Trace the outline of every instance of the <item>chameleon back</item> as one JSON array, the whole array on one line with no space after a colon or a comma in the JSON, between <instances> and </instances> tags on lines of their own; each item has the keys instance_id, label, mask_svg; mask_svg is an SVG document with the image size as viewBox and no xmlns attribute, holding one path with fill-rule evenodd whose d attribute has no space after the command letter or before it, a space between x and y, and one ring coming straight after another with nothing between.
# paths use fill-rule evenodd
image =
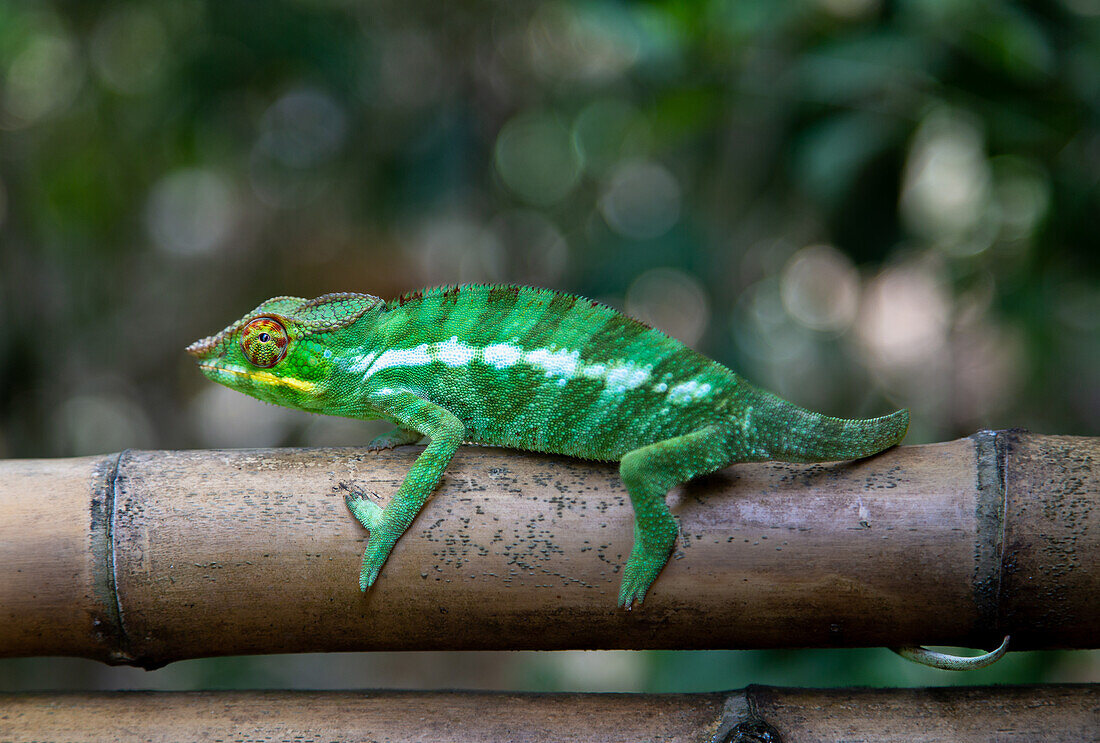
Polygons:
<instances>
[{"instance_id":1,"label":"chameleon back","mask_svg":"<svg viewBox=\"0 0 1100 743\"><path fill-rule=\"evenodd\" d=\"M405 295L389 303L384 313L364 320L378 323L375 347L361 349L348 359L347 370L375 389L414 387L465 422L470 441L597 459L617 460L629 450L691 431L708 420L725 418L740 380L728 369L663 334L598 302L548 290L513 286L443 287Z\"/></svg>"}]
</instances>

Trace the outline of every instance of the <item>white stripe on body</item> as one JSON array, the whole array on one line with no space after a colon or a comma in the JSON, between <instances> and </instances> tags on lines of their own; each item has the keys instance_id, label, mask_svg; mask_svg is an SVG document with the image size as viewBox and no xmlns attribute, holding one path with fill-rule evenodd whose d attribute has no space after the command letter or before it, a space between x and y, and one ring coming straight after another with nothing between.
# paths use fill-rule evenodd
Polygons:
<instances>
[{"instance_id":1,"label":"white stripe on body","mask_svg":"<svg viewBox=\"0 0 1100 743\"><path fill-rule=\"evenodd\" d=\"M619 395L642 386L651 379L651 365L640 365L630 361L586 364L581 361L577 350L539 348L526 350L512 343L496 343L483 348L467 344L453 335L449 340L435 343L423 343L411 348L385 350L380 353L372 352L356 356L349 365L349 372L362 373L364 382L376 374L395 367L423 366L436 362L452 367L465 366L475 361L500 370L522 364L542 370L547 378L557 378L558 385L564 385L571 379L580 377L603 383L607 394ZM703 397L711 391L711 384L691 380L671 387L663 381L654 384L651 389L658 394L667 393L667 401L678 406Z\"/></svg>"}]
</instances>

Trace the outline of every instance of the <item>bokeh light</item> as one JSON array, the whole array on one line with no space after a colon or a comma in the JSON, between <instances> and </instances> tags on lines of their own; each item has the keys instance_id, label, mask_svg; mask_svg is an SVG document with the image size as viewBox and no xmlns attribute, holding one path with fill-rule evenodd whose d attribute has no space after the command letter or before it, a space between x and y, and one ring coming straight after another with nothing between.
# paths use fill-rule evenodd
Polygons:
<instances>
[{"instance_id":1,"label":"bokeh light","mask_svg":"<svg viewBox=\"0 0 1100 743\"><path fill-rule=\"evenodd\" d=\"M569 131L557 117L551 114L530 112L517 116L503 126L497 139L495 150L496 167L504 183L523 200L536 205L551 205L561 200L575 187L579 179L582 165L580 156L573 144Z\"/></svg>"},{"instance_id":2,"label":"bokeh light","mask_svg":"<svg viewBox=\"0 0 1100 743\"><path fill-rule=\"evenodd\" d=\"M638 59L641 43L638 30L629 11L612 3L586 3L548 2L539 5L527 28L527 46L532 68L542 76L578 80L590 83L607 83L625 72Z\"/></svg>"},{"instance_id":3,"label":"bokeh light","mask_svg":"<svg viewBox=\"0 0 1100 743\"><path fill-rule=\"evenodd\" d=\"M1047 213L1051 199L1049 178L1042 166L1033 160L1010 155L1006 155L994 159L991 163L995 177L994 195L1001 223L1001 237L1006 240L1021 240L1029 238L1035 231Z\"/></svg>"},{"instance_id":4,"label":"bokeh light","mask_svg":"<svg viewBox=\"0 0 1100 743\"><path fill-rule=\"evenodd\" d=\"M952 346L953 377L951 381L952 415L958 425L979 428L990 415L1001 411L1019 391L1020 387L1028 372L1023 340L1018 333L1009 328L996 325L984 315L966 318L955 330Z\"/></svg>"},{"instance_id":5,"label":"bokeh light","mask_svg":"<svg viewBox=\"0 0 1100 743\"><path fill-rule=\"evenodd\" d=\"M576 146L583 159L585 168L591 175L598 177L622 160L644 155L650 146L650 129L644 118L634 107L623 99L598 99L584 108L576 117L573 128L573 135Z\"/></svg>"},{"instance_id":6,"label":"bokeh light","mask_svg":"<svg viewBox=\"0 0 1100 743\"><path fill-rule=\"evenodd\" d=\"M952 308L952 300L938 267L932 260L915 260L890 266L869 281L859 313L858 335L870 366L883 371L891 371L918 366L933 366L946 355Z\"/></svg>"},{"instance_id":7,"label":"bokeh light","mask_svg":"<svg viewBox=\"0 0 1100 743\"><path fill-rule=\"evenodd\" d=\"M659 268L645 272L632 282L626 293L625 308L628 314L643 321L690 346L695 346L702 337L710 320L709 300L705 288L697 278L677 269Z\"/></svg>"},{"instance_id":8,"label":"bokeh light","mask_svg":"<svg viewBox=\"0 0 1100 743\"><path fill-rule=\"evenodd\" d=\"M493 281L502 275L502 247L498 235L487 229L485 225L462 213L447 213L418 224L414 233L407 239L417 269L418 285L436 286L451 283Z\"/></svg>"},{"instance_id":9,"label":"bokeh light","mask_svg":"<svg viewBox=\"0 0 1100 743\"><path fill-rule=\"evenodd\" d=\"M253 191L267 206L300 208L320 198L330 182L318 172L318 168L334 158L343 144L346 133L346 116L340 105L330 96L316 89L300 88L285 93L263 113L259 123L259 135L250 154L250 178Z\"/></svg>"},{"instance_id":10,"label":"bokeh light","mask_svg":"<svg viewBox=\"0 0 1100 743\"><path fill-rule=\"evenodd\" d=\"M780 289L783 305L791 316L804 325L815 330L840 332L847 329L854 319L859 302L860 282L858 272L848 257L831 246L817 245L804 248L794 255L784 268L781 278Z\"/></svg>"},{"instance_id":11,"label":"bokeh light","mask_svg":"<svg viewBox=\"0 0 1100 743\"><path fill-rule=\"evenodd\" d=\"M97 23L91 34L89 48L90 60L100 80L114 92L130 95L145 93L159 81L168 57L168 36L161 18L154 7L135 5L122 5L109 10Z\"/></svg>"},{"instance_id":12,"label":"bokeh light","mask_svg":"<svg viewBox=\"0 0 1100 743\"><path fill-rule=\"evenodd\" d=\"M1100 0L1062 0L1062 5L1074 12L1084 16L1100 16Z\"/></svg>"},{"instance_id":13,"label":"bokeh light","mask_svg":"<svg viewBox=\"0 0 1100 743\"><path fill-rule=\"evenodd\" d=\"M303 88L291 91L282 96L266 110L260 119L260 134L258 145L275 158L290 167L303 168L312 167L333 157L341 146L346 132L345 116L340 106L333 98L318 90Z\"/></svg>"},{"instance_id":14,"label":"bokeh light","mask_svg":"<svg viewBox=\"0 0 1100 743\"><path fill-rule=\"evenodd\" d=\"M918 129L912 144L903 177L901 211L911 229L928 237L954 247L959 246L987 215L986 207L990 198L991 180L990 169L984 153L983 137L978 125L971 119L948 110L938 110L928 116ZM980 245L973 250L984 249L988 245Z\"/></svg>"},{"instance_id":15,"label":"bokeh light","mask_svg":"<svg viewBox=\"0 0 1100 743\"><path fill-rule=\"evenodd\" d=\"M233 189L224 177L213 171L195 168L178 170L167 175L156 184L150 193L146 209L146 222L150 235L159 247L169 252L179 254L197 254L214 252L227 244L239 219L238 205Z\"/></svg>"},{"instance_id":16,"label":"bokeh light","mask_svg":"<svg viewBox=\"0 0 1100 743\"><path fill-rule=\"evenodd\" d=\"M422 28L393 29L379 36L377 41L376 64L370 79L371 87L365 94L383 106L401 110L415 110L435 103L444 95L447 76L447 65L438 48L438 41Z\"/></svg>"},{"instance_id":17,"label":"bokeh light","mask_svg":"<svg viewBox=\"0 0 1100 743\"><path fill-rule=\"evenodd\" d=\"M618 165L609 175L604 184L599 203L600 210L608 224L614 231L626 237L640 240L656 238L667 232L679 220L681 207L681 188L675 176L666 168L655 162L649 161L629 160Z\"/></svg>"},{"instance_id":18,"label":"bokeh light","mask_svg":"<svg viewBox=\"0 0 1100 743\"><path fill-rule=\"evenodd\" d=\"M74 39L59 27L51 31L35 34L26 40L23 48L8 66L3 83L3 118L0 122L0 128L23 128L64 111L74 100L83 82L84 76Z\"/></svg>"},{"instance_id":19,"label":"bokeh light","mask_svg":"<svg viewBox=\"0 0 1100 743\"><path fill-rule=\"evenodd\" d=\"M761 280L747 288L740 298L732 325L734 334L740 349L752 364L753 376L760 382L762 372L771 376L770 370L786 365L794 366L808 357L812 341L808 330L794 321L784 306L778 278L773 276Z\"/></svg>"}]
</instances>

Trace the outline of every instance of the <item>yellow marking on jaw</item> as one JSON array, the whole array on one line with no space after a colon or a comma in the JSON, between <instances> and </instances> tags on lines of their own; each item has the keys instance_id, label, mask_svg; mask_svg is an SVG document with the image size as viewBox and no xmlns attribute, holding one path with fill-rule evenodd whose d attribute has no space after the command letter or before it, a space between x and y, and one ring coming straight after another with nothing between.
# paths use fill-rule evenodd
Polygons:
<instances>
[{"instance_id":1,"label":"yellow marking on jaw","mask_svg":"<svg viewBox=\"0 0 1100 743\"><path fill-rule=\"evenodd\" d=\"M252 379L263 384L287 386L306 393L313 393L317 383L289 377L279 377L269 371L261 370L244 371L227 367L220 367L212 365L204 365L204 368L211 368L223 372L227 372Z\"/></svg>"}]
</instances>

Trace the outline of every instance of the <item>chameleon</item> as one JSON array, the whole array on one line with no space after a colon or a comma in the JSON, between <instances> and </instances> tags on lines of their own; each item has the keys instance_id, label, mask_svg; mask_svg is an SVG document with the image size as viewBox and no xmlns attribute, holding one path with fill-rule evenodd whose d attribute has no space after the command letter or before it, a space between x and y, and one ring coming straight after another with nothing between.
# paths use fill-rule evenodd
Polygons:
<instances>
[{"instance_id":1,"label":"chameleon","mask_svg":"<svg viewBox=\"0 0 1100 743\"><path fill-rule=\"evenodd\" d=\"M679 528L664 499L673 487L736 463L772 460L814 462L864 458L900 443L908 430L908 410L869 419L839 419L806 410L754 386L728 368L659 331L600 302L552 290L514 285L474 284L412 291L389 301L364 293L332 293L312 299L284 296L271 298L215 335L197 341L187 348L207 378L269 403L340 417L391 420L396 428L372 440L367 449L380 450L430 440L385 508L350 490L344 498L350 511L370 533L358 582L363 592L374 584L394 545L419 513L460 445L471 442L617 463L634 511L633 545L621 579L617 605L628 610L640 604L672 553Z\"/></svg>"}]
</instances>

